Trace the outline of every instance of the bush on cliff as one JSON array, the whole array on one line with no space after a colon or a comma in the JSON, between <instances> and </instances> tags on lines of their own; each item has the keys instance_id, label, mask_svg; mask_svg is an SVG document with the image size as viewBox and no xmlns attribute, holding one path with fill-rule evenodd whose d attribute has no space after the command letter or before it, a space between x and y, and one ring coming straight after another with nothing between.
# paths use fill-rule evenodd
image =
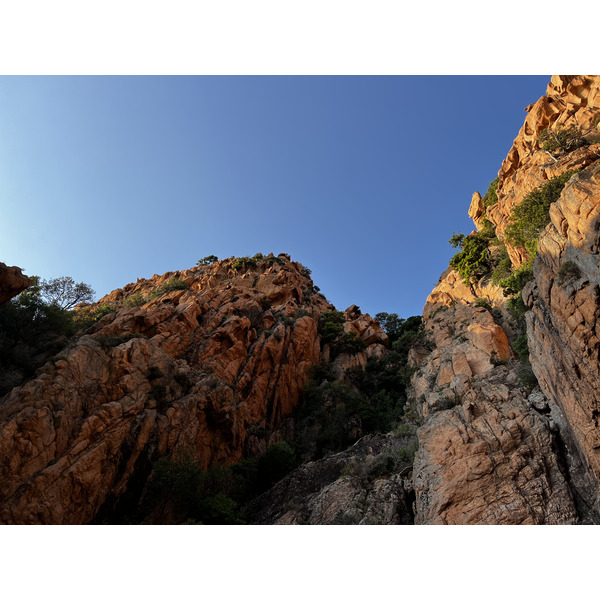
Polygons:
<instances>
[{"instance_id":1,"label":"bush on cliff","mask_svg":"<svg viewBox=\"0 0 600 600\"><path fill-rule=\"evenodd\" d=\"M189 290L190 287L185 281L178 277L174 277L164 283L151 293L149 297L149 301L169 292L179 290Z\"/></svg>"},{"instance_id":2,"label":"bush on cliff","mask_svg":"<svg viewBox=\"0 0 600 600\"><path fill-rule=\"evenodd\" d=\"M568 260L562 263L558 271L557 284L562 286L568 281L581 277L581 272L577 264L572 261Z\"/></svg>"},{"instance_id":3,"label":"bush on cliff","mask_svg":"<svg viewBox=\"0 0 600 600\"><path fill-rule=\"evenodd\" d=\"M218 261L219 260L217 256L215 255L209 255L197 261L197 266L206 266Z\"/></svg>"},{"instance_id":4,"label":"bush on cliff","mask_svg":"<svg viewBox=\"0 0 600 600\"><path fill-rule=\"evenodd\" d=\"M499 182L499 178L497 177L490 183L488 189L486 193L482 199L483 203L486 208L492 206L498 202L498 198L496 190Z\"/></svg>"},{"instance_id":5,"label":"bush on cliff","mask_svg":"<svg viewBox=\"0 0 600 600\"><path fill-rule=\"evenodd\" d=\"M558 200L565 185L576 172L575 170L570 170L559 176L554 177L525 196L522 202L513 209L508 226L505 231L506 239L511 245L523 248L531 255L535 255L537 251L537 240L542 231L550 221L549 211L550 205Z\"/></svg>"},{"instance_id":6,"label":"bush on cliff","mask_svg":"<svg viewBox=\"0 0 600 600\"><path fill-rule=\"evenodd\" d=\"M467 286L474 279L479 279L489 272L492 267L492 259L490 251L490 241L494 236L492 231L485 229L466 236L454 233L449 243L453 246L461 249L450 261L450 267L459 273Z\"/></svg>"},{"instance_id":7,"label":"bush on cliff","mask_svg":"<svg viewBox=\"0 0 600 600\"><path fill-rule=\"evenodd\" d=\"M504 296L512 296L516 294L520 294L527 283L533 279L533 269L534 255L533 255L517 269L511 271L509 276L498 282L498 285L503 288L503 292Z\"/></svg>"},{"instance_id":8,"label":"bush on cliff","mask_svg":"<svg viewBox=\"0 0 600 600\"><path fill-rule=\"evenodd\" d=\"M538 139L541 149L551 154L561 151L565 153L571 152L583 146L589 145L589 143L582 135L581 128L574 126L568 127L560 127L555 131L549 128L542 130Z\"/></svg>"},{"instance_id":9,"label":"bush on cliff","mask_svg":"<svg viewBox=\"0 0 600 600\"><path fill-rule=\"evenodd\" d=\"M323 344L329 344L333 342L343 333L344 329L345 317L344 313L337 311L333 311L331 312L325 312L321 314L319 322L319 329L321 336L321 340Z\"/></svg>"}]
</instances>

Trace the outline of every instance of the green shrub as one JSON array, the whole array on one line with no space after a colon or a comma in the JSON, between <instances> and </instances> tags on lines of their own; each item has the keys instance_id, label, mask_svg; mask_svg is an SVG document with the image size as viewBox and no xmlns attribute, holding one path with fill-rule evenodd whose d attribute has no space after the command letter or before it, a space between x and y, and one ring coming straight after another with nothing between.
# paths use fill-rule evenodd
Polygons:
<instances>
[{"instance_id":1,"label":"green shrub","mask_svg":"<svg viewBox=\"0 0 600 600\"><path fill-rule=\"evenodd\" d=\"M246 459L229 467L210 467L207 471L203 471L199 463L193 460L189 451L179 449L174 456L161 459L154 464L152 473L148 482L144 513L149 514L160 502L164 505L167 501L174 503L181 522L188 524L245 524L244 512L240 507L240 503L248 501L259 493L257 485L257 460Z\"/></svg>"},{"instance_id":2,"label":"green shrub","mask_svg":"<svg viewBox=\"0 0 600 600\"><path fill-rule=\"evenodd\" d=\"M336 311L326 312L321 314L319 324L322 343L325 344L334 342L344 331L345 316L343 312Z\"/></svg>"},{"instance_id":3,"label":"green shrub","mask_svg":"<svg viewBox=\"0 0 600 600\"><path fill-rule=\"evenodd\" d=\"M0 397L35 374L35 371L66 346L70 337L78 330L73 318L73 313L53 304L45 304L38 292L26 290L14 299L0 304Z\"/></svg>"},{"instance_id":4,"label":"green shrub","mask_svg":"<svg viewBox=\"0 0 600 600\"><path fill-rule=\"evenodd\" d=\"M164 294L172 291L181 290L189 290L190 286L184 281L181 278L175 277L164 283L155 290L150 294L149 300L152 300Z\"/></svg>"},{"instance_id":5,"label":"green shrub","mask_svg":"<svg viewBox=\"0 0 600 600\"><path fill-rule=\"evenodd\" d=\"M93 313L93 318L96 322L106 315L109 314L119 312L116 306L105 303L102 304L97 306Z\"/></svg>"},{"instance_id":6,"label":"green shrub","mask_svg":"<svg viewBox=\"0 0 600 600\"><path fill-rule=\"evenodd\" d=\"M504 365L508 363L510 359L501 357L493 350L492 349L490 356L489 363L495 366Z\"/></svg>"},{"instance_id":7,"label":"green shrub","mask_svg":"<svg viewBox=\"0 0 600 600\"><path fill-rule=\"evenodd\" d=\"M296 460L294 451L287 442L281 441L270 446L266 453L258 459L257 470L258 484L260 488L266 490L290 472L296 465Z\"/></svg>"},{"instance_id":8,"label":"green shrub","mask_svg":"<svg viewBox=\"0 0 600 600\"><path fill-rule=\"evenodd\" d=\"M202 523L208 525L243 525L245 522L240 513L239 507L236 501L222 493L219 493L214 496L203 497L199 502L198 512Z\"/></svg>"},{"instance_id":9,"label":"green shrub","mask_svg":"<svg viewBox=\"0 0 600 600\"><path fill-rule=\"evenodd\" d=\"M375 315L375 318L388 336L391 342L395 341L400 337L402 326L406 319L401 318L395 313L380 312Z\"/></svg>"},{"instance_id":10,"label":"green shrub","mask_svg":"<svg viewBox=\"0 0 600 600\"><path fill-rule=\"evenodd\" d=\"M174 376L174 381L183 388L184 392L187 393L193 384L187 372L183 371L179 371Z\"/></svg>"},{"instance_id":11,"label":"green shrub","mask_svg":"<svg viewBox=\"0 0 600 600\"><path fill-rule=\"evenodd\" d=\"M550 221L549 210L551 204L558 200L565 185L576 172L575 170L570 170L559 176L554 177L525 196L522 202L513 209L508 226L505 231L506 239L511 245L523 248L531 255L535 255L537 250L537 240L540 234Z\"/></svg>"},{"instance_id":12,"label":"green shrub","mask_svg":"<svg viewBox=\"0 0 600 600\"><path fill-rule=\"evenodd\" d=\"M518 376L521 383L529 392L538 384L538 382L528 357L520 361Z\"/></svg>"},{"instance_id":13,"label":"green shrub","mask_svg":"<svg viewBox=\"0 0 600 600\"><path fill-rule=\"evenodd\" d=\"M127 298L123 302L123 306L131 308L132 307L138 307L144 305L147 301L143 296L140 291L138 291Z\"/></svg>"},{"instance_id":14,"label":"green shrub","mask_svg":"<svg viewBox=\"0 0 600 600\"><path fill-rule=\"evenodd\" d=\"M258 260L253 258L247 257L236 258L232 263L231 266L234 270L243 270L256 267L258 263Z\"/></svg>"},{"instance_id":15,"label":"green shrub","mask_svg":"<svg viewBox=\"0 0 600 600\"><path fill-rule=\"evenodd\" d=\"M355 354L363 351L366 347L365 342L358 335L356 331L347 331L349 332L344 332L334 344L333 349L333 354L337 356L337 355L345 353L350 354Z\"/></svg>"},{"instance_id":16,"label":"green shrub","mask_svg":"<svg viewBox=\"0 0 600 600\"><path fill-rule=\"evenodd\" d=\"M148 400L156 400L157 410L160 412L164 412L167 408L169 404L167 396L167 387L162 384L154 384L151 386L151 390L148 395Z\"/></svg>"},{"instance_id":17,"label":"green shrub","mask_svg":"<svg viewBox=\"0 0 600 600\"><path fill-rule=\"evenodd\" d=\"M206 266L214 263L215 262L219 260L217 256L215 255L209 255L197 261L197 266Z\"/></svg>"},{"instance_id":18,"label":"green shrub","mask_svg":"<svg viewBox=\"0 0 600 600\"><path fill-rule=\"evenodd\" d=\"M487 208L497 203L498 201L498 197L496 192L499 181L498 177L491 182L490 183L488 189L486 193L482 198L484 206Z\"/></svg>"},{"instance_id":19,"label":"green shrub","mask_svg":"<svg viewBox=\"0 0 600 600\"><path fill-rule=\"evenodd\" d=\"M517 294L517 295L509 299L506 306L509 314L515 325L520 328L523 328L524 316L529 309L525 304L522 298L522 294Z\"/></svg>"},{"instance_id":20,"label":"green shrub","mask_svg":"<svg viewBox=\"0 0 600 600\"><path fill-rule=\"evenodd\" d=\"M285 265L286 261L282 258L273 256L269 256L265 258L264 257L264 262L269 265L277 264L282 266Z\"/></svg>"},{"instance_id":21,"label":"green shrub","mask_svg":"<svg viewBox=\"0 0 600 600\"><path fill-rule=\"evenodd\" d=\"M572 261L568 260L562 263L558 271L557 284L563 286L567 281L581 277L581 273L579 268L577 264Z\"/></svg>"},{"instance_id":22,"label":"green shrub","mask_svg":"<svg viewBox=\"0 0 600 600\"><path fill-rule=\"evenodd\" d=\"M307 289L303 291L303 301L305 302L309 300L311 296L320 292L320 288L318 286L314 285L310 285Z\"/></svg>"},{"instance_id":23,"label":"green shrub","mask_svg":"<svg viewBox=\"0 0 600 600\"><path fill-rule=\"evenodd\" d=\"M394 437L398 439L408 438L416 435L416 429L417 429L415 425L410 423L403 423L398 425L394 428L393 433Z\"/></svg>"},{"instance_id":24,"label":"green shrub","mask_svg":"<svg viewBox=\"0 0 600 600\"><path fill-rule=\"evenodd\" d=\"M493 256L493 270L491 276L491 280L495 285L500 285L500 282L508 278L512 273L512 263L505 245L503 243L497 252Z\"/></svg>"},{"instance_id":25,"label":"green shrub","mask_svg":"<svg viewBox=\"0 0 600 600\"><path fill-rule=\"evenodd\" d=\"M509 277L499 282L500 287L502 287L504 296L510 296L521 293L526 284L533 279L533 269L534 255L532 255L526 262L522 264L520 268L512 272Z\"/></svg>"},{"instance_id":26,"label":"green shrub","mask_svg":"<svg viewBox=\"0 0 600 600\"><path fill-rule=\"evenodd\" d=\"M492 306L487 298L478 298L475 302L475 306L484 308L490 312L492 311Z\"/></svg>"},{"instance_id":27,"label":"green shrub","mask_svg":"<svg viewBox=\"0 0 600 600\"><path fill-rule=\"evenodd\" d=\"M542 130L538 139L538 143L543 150L552 154L560 150L566 153L571 152L580 147L589 145L589 142L582 137L581 128L574 126L568 127L558 127L556 131L553 131L549 128Z\"/></svg>"},{"instance_id":28,"label":"green shrub","mask_svg":"<svg viewBox=\"0 0 600 600\"><path fill-rule=\"evenodd\" d=\"M323 361L316 364L314 364L310 367L308 372L309 378L309 382L314 384L314 385L318 386L325 381L334 381L335 377L331 370L331 363Z\"/></svg>"},{"instance_id":29,"label":"green shrub","mask_svg":"<svg viewBox=\"0 0 600 600\"><path fill-rule=\"evenodd\" d=\"M148 492L150 496L172 500L188 511L196 502L200 485L204 479L204 473L198 462L194 461L188 451L180 450L173 457L161 459L154 464L152 474L148 483Z\"/></svg>"},{"instance_id":30,"label":"green shrub","mask_svg":"<svg viewBox=\"0 0 600 600\"><path fill-rule=\"evenodd\" d=\"M452 247L459 247L460 251L450 259L450 267L458 272L467 285L474 279L479 279L490 271L492 267L492 261L489 246L494 234L483 229L482 231L473 233L465 237L460 234L454 234L450 241Z\"/></svg>"}]
</instances>

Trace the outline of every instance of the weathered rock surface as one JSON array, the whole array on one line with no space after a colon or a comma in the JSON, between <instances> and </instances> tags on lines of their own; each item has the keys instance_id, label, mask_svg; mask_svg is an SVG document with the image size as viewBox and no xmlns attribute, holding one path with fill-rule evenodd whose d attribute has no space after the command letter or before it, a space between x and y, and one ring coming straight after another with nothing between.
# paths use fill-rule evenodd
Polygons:
<instances>
[{"instance_id":1,"label":"weathered rock surface","mask_svg":"<svg viewBox=\"0 0 600 600\"><path fill-rule=\"evenodd\" d=\"M532 309L527 315L527 332L531 363L541 388L528 395L517 376L518 362L514 360L507 340L515 337L506 319L505 300L501 290L485 280L468 287L452 269L445 272L426 302L424 314L433 352L412 352L412 361L418 368L412 380L413 403L426 420L419 431L420 448L414 462L415 523L598 523L599 508L600 448L598 392L600 336L597 321L600 310L600 271L598 230L600 221L600 153L598 124L600 112L600 77L553 77L545 97L529 107L527 119L499 173L498 202L485 211L501 239L514 206L543 182L570 169L581 169L566 185L559 201L550 207L551 223L538 240L538 255L534 267L535 280L526 287L522 297ZM547 126L556 131L561 127L578 126L589 145L552 156L539 147L538 136ZM479 229L485 212L479 194L474 195L468 212ZM522 249L507 247L514 266L519 266L526 257Z\"/></svg>"},{"instance_id":2,"label":"weathered rock surface","mask_svg":"<svg viewBox=\"0 0 600 600\"><path fill-rule=\"evenodd\" d=\"M592 493L586 494L588 503L595 506L595 511L600 513L600 497L597 483L600 479L600 429L598 423L600 412L600 356L600 271L598 230L600 222L600 165L574 176L565 188L560 200L552 208L552 222L540 240L538 256L534 265L535 281L524 290L525 301L532 309L527 316L531 361L542 390L556 402L565 415L565 435L573 438L585 465L590 470L596 485ZM569 263L572 268L562 278L559 272Z\"/></svg>"},{"instance_id":3,"label":"weathered rock surface","mask_svg":"<svg viewBox=\"0 0 600 600\"><path fill-rule=\"evenodd\" d=\"M554 442L549 419L530 405L519 387L515 364L496 367L494 373L473 380L468 386L468 390L460 395L459 405L433 414L419 430L420 447L414 463L413 482L415 490L415 524L569 524L577 521L577 514L570 490L553 449Z\"/></svg>"},{"instance_id":4,"label":"weathered rock surface","mask_svg":"<svg viewBox=\"0 0 600 600\"><path fill-rule=\"evenodd\" d=\"M412 511L413 494L409 474L408 462L396 466L391 473L386 471L385 464L399 448L406 446L406 441L395 439L393 434L365 436L349 449L326 458L302 465L253 502L254 521L259 524L315 524L319 525L342 524L411 524L413 520Z\"/></svg>"},{"instance_id":5,"label":"weathered rock surface","mask_svg":"<svg viewBox=\"0 0 600 600\"><path fill-rule=\"evenodd\" d=\"M0 303L6 302L26 289L32 284L30 278L22 274L22 270L18 267L15 266L9 267L4 263L0 262Z\"/></svg>"},{"instance_id":6,"label":"weathered rock surface","mask_svg":"<svg viewBox=\"0 0 600 600\"><path fill-rule=\"evenodd\" d=\"M411 357L418 368L411 381L413 401L425 421L418 432L420 449L414 459L415 524L544 524L577 522L577 515L570 489L552 448L555 443L550 420L529 403L517 376L518 362L513 358L506 334L487 308L468 301L467 287L449 272L439 285L445 290L443 297L436 288L430 296L424 312L429 340L435 347L429 354ZM451 285L448 278L457 287L457 298L450 301ZM485 299L493 300L493 293Z\"/></svg>"},{"instance_id":7,"label":"weathered rock surface","mask_svg":"<svg viewBox=\"0 0 600 600\"><path fill-rule=\"evenodd\" d=\"M487 210L487 217L496 227L497 234L503 235L514 206L521 203L525 196L547 180L573 168L584 168L598 159L600 136L597 120L600 110L600 76L553 76L548 86L546 95L527 108L528 114L523 125L499 171L499 181L497 189L498 203ZM562 127L580 127L582 133L593 145L580 148L560 158L558 162L547 153L541 150L538 141L540 133L547 128L555 131ZM520 250L509 246L508 250L514 265L519 266L526 256Z\"/></svg>"},{"instance_id":8,"label":"weathered rock surface","mask_svg":"<svg viewBox=\"0 0 600 600\"><path fill-rule=\"evenodd\" d=\"M334 309L321 295L314 293L308 272L286 255L262 261L255 267L236 270L231 260L142 280L111 293L99 301L116 308L39 371L36 378L5 396L0 405L0 466L3 485L0 491L0 523L89 523L101 509L108 515L124 494L139 498L154 461L184 446L203 467L230 464L245 456L263 453L271 440L254 435L260 429L273 431L273 440L281 439L280 430L295 407L310 366L322 360L317 321L321 312ZM387 340L377 322L355 310L349 323L367 343L366 355ZM191 288L169 291L151 299L149 295L174 278L182 280ZM137 307L141 295L148 300Z\"/></svg>"}]
</instances>

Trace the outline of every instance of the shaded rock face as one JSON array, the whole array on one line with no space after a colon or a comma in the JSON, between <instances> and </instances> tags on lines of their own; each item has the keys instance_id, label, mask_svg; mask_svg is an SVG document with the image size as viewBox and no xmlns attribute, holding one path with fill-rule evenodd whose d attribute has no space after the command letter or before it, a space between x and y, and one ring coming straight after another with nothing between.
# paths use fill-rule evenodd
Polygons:
<instances>
[{"instance_id":1,"label":"shaded rock face","mask_svg":"<svg viewBox=\"0 0 600 600\"><path fill-rule=\"evenodd\" d=\"M321 312L334 309L323 297L313 292L309 274L301 265L280 254L279 260L263 260L257 267L234 269L232 260L142 280L107 295L99 302L116 308L39 371L35 379L11 391L0 403L0 451L3 486L0 492L0 523L89 523L101 510L108 515L124 496L139 498L155 459L185 448L204 467L227 464L264 452L269 444L284 438L293 426L289 418L298 401L309 367L322 359L318 322ZM387 338L375 321L355 310L349 323L368 343L364 354L383 351ZM184 281L190 289L175 289L149 300L150 294L174 279ZM139 302L140 295L150 301L137 306ZM271 431L270 439L257 432Z\"/></svg>"},{"instance_id":2,"label":"shaded rock face","mask_svg":"<svg viewBox=\"0 0 600 600\"><path fill-rule=\"evenodd\" d=\"M577 521L577 513L571 492L553 449L553 422L534 407L519 387L514 365L495 367L494 373L474 380L460 397L460 405L431 416L419 430L420 448L415 459L413 481L416 496L415 524L570 524Z\"/></svg>"},{"instance_id":3,"label":"shaded rock face","mask_svg":"<svg viewBox=\"0 0 600 600\"><path fill-rule=\"evenodd\" d=\"M541 387L548 396L556 401L566 417L564 425L567 436L574 439L574 445L595 482L600 481L600 431L598 419L600 412L600 321L600 270L598 233L600 221L600 165L573 177L565 189L561 198L552 208L552 222L540 240L538 256L534 265L535 281L524 290L524 298L531 310L527 316L531 362ZM594 490L586 494L588 503L600 514L599 490L597 482ZM582 485L589 487L585 482L590 477L586 474Z\"/></svg>"},{"instance_id":4,"label":"shaded rock face","mask_svg":"<svg viewBox=\"0 0 600 600\"><path fill-rule=\"evenodd\" d=\"M0 261L0 303L6 302L28 288L31 284L30 278L22 274L22 270L18 267L13 266L9 267Z\"/></svg>"},{"instance_id":5,"label":"shaded rock face","mask_svg":"<svg viewBox=\"0 0 600 600\"><path fill-rule=\"evenodd\" d=\"M400 464L391 472L385 473L385 461L407 443L396 439L392 434L382 435L368 435L362 438L352 447L335 455L301 466L279 482L270 490L255 500L251 508L254 514L254 521L259 524L315 524L319 525L346 524L413 524L412 507L413 496L409 468L402 469Z\"/></svg>"},{"instance_id":6,"label":"shaded rock face","mask_svg":"<svg viewBox=\"0 0 600 600\"><path fill-rule=\"evenodd\" d=\"M600 306L600 263L598 259L600 222L600 129L600 77L553 77L546 95L528 108L527 118L499 172L498 203L488 208L485 215L494 225L501 240L514 206L542 183L573 168L581 170L566 185L559 200L550 207L551 222L539 238L533 281L524 288L523 297L530 310L526 317L530 360L540 387L529 393L518 377L519 366L507 341L516 337L506 317L506 301L501 290L485 280L467 287L456 272L447 270L427 300L423 315L433 351L414 349L411 356L416 371L412 379L412 401L424 421L419 431L420 448L414 462L415 524L545 523L599 523L600 438L598 426L598 397L600 333L597 323ZM551 155L540 148L538 138L544 128L556 131L561 127L579 126L589 145ZM483 206L475 194L468 211L478 228L481 224ZM517 268L527 257L522 249L507 246L512 263Z\"/></svg>"}]
</instances>

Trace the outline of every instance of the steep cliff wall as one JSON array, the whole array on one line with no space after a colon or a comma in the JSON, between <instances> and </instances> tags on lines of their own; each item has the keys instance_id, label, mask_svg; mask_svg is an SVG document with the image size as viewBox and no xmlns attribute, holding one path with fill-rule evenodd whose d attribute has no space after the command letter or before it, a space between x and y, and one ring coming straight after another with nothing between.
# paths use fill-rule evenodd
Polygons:
<instances>
[{"instance_id":1,"label":"steep cliff wall","mask_svg":"<svg viewBox=\"0 0 600 600\"><path fill-rule=\"evenodd\" d=\"M155 460L184 448L204 467L229 464L265 452L267 445L284 438L310 366L320 361L330 348L321 346L318 328L319 315L334 308L315 290L308 271L285 255L246 263L230 259L133 283L104 297L97 305L80 309L83 314L99 307L108 313L39 371L36 378L4 397L0 406L0 465L3 485L0 490L0 523L88 523L99 514L110 514L124 497L135 503L142 491ZM372 319L353 307L346 314L345 330L354 331L365 341L366 349L352 357L342 354L336 358L336 365L365 362L368 357L383 354L388 337Z\"/></svg>"},{"instance_id":2,"label":"steep cliff wall","mask_svg":"<svg viewBox=\"0 0 600 600\"><path fill-rule=\"evenodd\" d=\"M480 231L484 225L483 216L492 223L497 237L504 242L515 270L529 257L525 248L509 243L505 235L515 206L545 182L574 168L579 171L566 184L557 202L550 206L551 222L538 238L532 281L522 291L528 310L526 317L529 358L540 388L524 383L518 372L524 368L508 345L517 337L511 326L503 291L485 277L468 287L454 270L447 271L428 299L424 311L426 327L435 341L435 350L426 356L414 354L413 398L425 420L419 431L420 448L414 464L415 514L416 523L558 523L597 522L598 516L598 487L600 465L598 423L598 353L600 346L597 321L600 307L600 262L598 258L600 219L600 129L600 77L553 77L545 96L526 109L529 114L498 174L497 203L485 207L480 194L474 194L469 212ZM579 128L578 143L569 148L546 151L539 140L544 129L556 132L573 127Z\"/></svg>"}]
</instances>

